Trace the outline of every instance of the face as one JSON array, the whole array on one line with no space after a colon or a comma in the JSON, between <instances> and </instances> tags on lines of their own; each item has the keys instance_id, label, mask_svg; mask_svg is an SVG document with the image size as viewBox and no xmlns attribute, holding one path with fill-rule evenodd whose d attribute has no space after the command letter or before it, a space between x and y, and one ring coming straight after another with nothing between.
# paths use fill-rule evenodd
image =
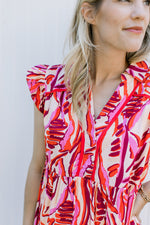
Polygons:
<instances>
[{"instance_id":1,"label":"face","mask_svg":"<svg viewBox=\"0 0 150 225\"><path fill-rule=\"evenodd\" d=\"M94 37L95 43L101 46L114 48L122 51L131 52L137 51L141 47L145 34L148 25L150 20L150 9L149 2L144 0L103 0L97 13L94 21L93 30ZM142 31L138 31L134 29L127 29L135 26L142 27Z\"/></svg>"}]
</instances>

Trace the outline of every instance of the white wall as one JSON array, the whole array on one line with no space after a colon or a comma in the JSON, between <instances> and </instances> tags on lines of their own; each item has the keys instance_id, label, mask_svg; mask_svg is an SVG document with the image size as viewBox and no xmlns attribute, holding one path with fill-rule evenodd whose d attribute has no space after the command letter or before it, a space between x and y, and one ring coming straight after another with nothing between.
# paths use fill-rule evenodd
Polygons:
<instances>
[{"instance_id":1,"label":"white wall","mask_svg":"<svg viewBox=\"0 0 150 225\"><path fill-rule=\"evenodd\" d=\"M32 155L33 133L33 104L26 83L25 77L28 69L32 66L40 64L50 64L61 63L63 58L63 46L74 6L75 0L41 0L27 0L23 1L17 0L0 0L0 78L1 78L0 93L0 146L0 225L21 225L22 221L23 205L24 189L28 166Z\"/></svg>"},{"instance_id":2,"label":"white wall","mask_svg":"<svg viewBox=\"0 0 150 225\"><path fill-rule=\"evenodd\" d=\"M32 153L33 137L33 104L27 87L25 78L27 70L32 66L40 64L53 64L61 63L63 58L63 47L64 41L76 0L27 0L23 1L17 0L0 0L0 76L1 80L0 91L0 123L1 127L0 136L0 206L0 225L22 225L23 203L24 189L27 172ZM143 224L147 225L149 224L148 213L149 206L147 205L142 212Z\"/></svg>"}]
</instances>

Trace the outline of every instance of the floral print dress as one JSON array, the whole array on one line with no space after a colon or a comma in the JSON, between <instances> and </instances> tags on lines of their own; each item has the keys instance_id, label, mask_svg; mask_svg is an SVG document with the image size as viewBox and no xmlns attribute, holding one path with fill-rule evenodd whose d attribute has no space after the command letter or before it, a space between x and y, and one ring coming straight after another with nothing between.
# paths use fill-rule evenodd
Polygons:
<instances>
[{"instance_id":1,"label":"floral print dress","mask_svg":"<svg viewBox=\"0 0 150 225\"><path fill-rule=\"evenodd\" d=\"M136 218L131 217L131 213L137 192L148 172L150 156L150 74L149 63L146 59L129 65L125 72L121 74L121 81L117 88L96 119L94 117L93 96L91 90L89 94L89 107L86 116L86 129L83 130L73 109L72 100L72 93L66 87L64 81L64 65L37 65L28 70L26 80L33 100L40 112L44 114L45 140L45 146L46 158L35 211L34 225L59 225L63 224L82 225L140 225Z\"/></svg>"}]
</instances>

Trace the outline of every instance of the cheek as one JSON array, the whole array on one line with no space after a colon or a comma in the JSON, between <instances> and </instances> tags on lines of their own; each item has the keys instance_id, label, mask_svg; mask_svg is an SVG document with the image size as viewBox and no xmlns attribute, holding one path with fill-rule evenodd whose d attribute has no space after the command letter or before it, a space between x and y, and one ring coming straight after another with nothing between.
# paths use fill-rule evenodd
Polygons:
<instances>
[{"instance_id":1,"label":"cheek","mask_svg":"<svg viewBox=\"0 0 150 225\"><path fill-rule=\"evenodd\" d=\"M110 9L106 11L108 12L104 14L104 18L107 23L111 26L113 26L114 30L116 28L121 28L122 30L123 26L124 26L129 22L130 18L130 9L129 7L117 6L112 4L110 8L108 8Z\"/></svg>"},{"instance_id":2,"label":"cheek","mask_svg":"<svg viewBox=\"0 0 150 225\"><path fill-rule=\"evenodd\" d=\"M120 27L121 27L121 22L122 18L120 12L117 11L116 13L112 12L112 9L111 11L103 16L103 22L105 25L105 26L109 27L110 30L114 30Z\"/></svg>"},{"instance_id":3,"label":"cheek","mask_svg":"<svg viewBox=\"0 0 150 225\"><path fill-rule=\"evenodd\" d=\"M106 34L108 38L109 36L109 38L112 37L112 39L114 35L117 35L117 31L118 33L120 27L120 23L119 20L114 17L104 17L100 27L99 28L100 33L103 35ZM104 34L103 33L104 31Z\"/></svg>"}]
</instances>

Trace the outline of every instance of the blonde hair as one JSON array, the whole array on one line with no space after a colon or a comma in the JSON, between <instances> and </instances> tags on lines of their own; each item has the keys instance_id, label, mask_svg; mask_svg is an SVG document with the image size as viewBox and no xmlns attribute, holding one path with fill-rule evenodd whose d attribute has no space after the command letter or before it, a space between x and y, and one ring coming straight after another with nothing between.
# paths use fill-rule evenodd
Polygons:
<instances>
[{"instance_id":1,"label":"blonde hair","mask_svg":"<svg viewBox=\"0 0 150 225\"><path fill-rule=\"evenodd\" d=\"M70 42L72 46L71 50L67 56L64 60L65 68L65 81L67 86L71 88L72 93L73 105L74 111L76 112L79 119L82 123L85 118L89 100L89 82L95 79L95 65L94 56L96 47L93 42L92 29L91 25L85 21L81 13L81 7L82 3L86 2L93 6L96 12L103 0L78 0L77 3L75 13L72 22L70 30ZM136 52L131 52L126 54L126 59L129 64L134 62L145 58L150 50L150 24L149 23L141 48Z\"/></svg>"}]
</instances>

